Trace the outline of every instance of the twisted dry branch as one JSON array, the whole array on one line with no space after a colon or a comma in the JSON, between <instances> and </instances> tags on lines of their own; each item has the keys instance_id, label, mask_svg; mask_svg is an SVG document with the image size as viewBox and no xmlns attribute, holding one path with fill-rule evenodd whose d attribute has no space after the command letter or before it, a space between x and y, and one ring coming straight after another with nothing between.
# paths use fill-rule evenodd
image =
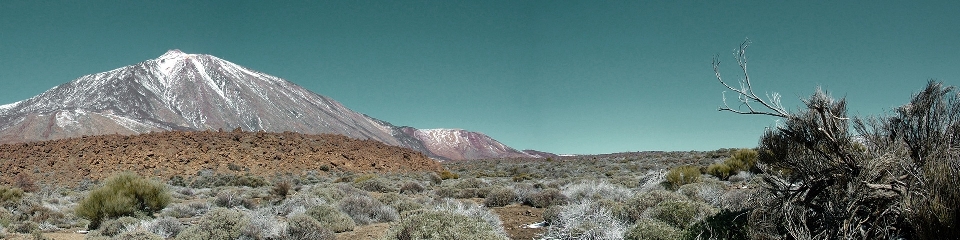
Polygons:
<instances>
[{"instance_id":1,"label":"twisted dry branch","mask_svg":"<svg viewBox=\"0 0 960 240\"><path fill-rule=\"evenodd\" d=\"M743 73L743 78L739 82L740 87L734 87L724 81L719 71L720 61L718 56L715 56L712 63L716 78L721 84L730 90L738 94L738 101L741 107L733 108L728 105L725 94L723 97L723 106L719 108L719 111L728 111L740 114L761 115L766 115L784 118L791 118L791 116L783 107L780 102L781 96L776 92L766 94L766 99L760 97L754 92L747 69L747 63L746 50L750 43L749 39L746 39L734 53L734 56ZM767 109L757 109L750 103L758 103ZM742 110L745 106L746 110Z\"/></svg>"}]
</instances>

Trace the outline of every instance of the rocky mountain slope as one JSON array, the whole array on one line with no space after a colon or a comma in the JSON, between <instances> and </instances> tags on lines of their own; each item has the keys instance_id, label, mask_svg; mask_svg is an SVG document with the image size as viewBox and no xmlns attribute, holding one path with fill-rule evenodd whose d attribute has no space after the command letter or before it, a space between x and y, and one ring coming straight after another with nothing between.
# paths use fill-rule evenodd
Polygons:
<instances>
[{"instance_id":1,"label":"rocky mountain slope","mask_svg":"<svg viewBox=\"0 0 960 240\"><path fill-rule=\"evenodd\" d=\"M362 139L371 139L395 146L411 148L438 159L464 159L502 157L513 157L527 154L504 145L480 133L449 131L449 137L438 137L438 131L428 130L422 131L407 127L399 127L351 110L334 100L312 92L285 80L246 68L210 55L184 53L178 50L171 50L158 58L100 73L88 75L49 90L32 98L0 107L0 143L13 143L107 134L120 134L124 135L157 131L181 130L194 131L241 128L250 131L282 132L287 131L311 134L329 133ZM447 140L476 139L468 141L449 141ZM468 134L473 138L459 138Z\"/></svg>"},{"instance_id":2,"label":"rocky mountain slope","mask_svg":"<svg viewBox=\"0 0 960 240\"><path fill-rule=\"evenodd\" d=\"M427 157L422 153L405 148L390 146L374 140L359 140L332 134L312 135L290 132L280 133L235 131L222 132L214 131L171 131L134 135L124 135L114 134L0 145L0 182L10 183L16 175L27 174L40 183L53 183L74 184L85 178L89 180L99 180L121 171L132 171L144 175L167 179L173 176L193 176L202 170L211 170L216 172L268 176L287 173L299 174L309 170L325 169L329 170L387 172L428 171L439 171L443 169L438 162Z\"/></svg>"},{"instance_id":3,"label":"rocky mountain slope","mask_svg":"<svg viewBox=\"0 0 960 240\"><path fill-rule=\"evenodd\" d=\"M460 129L418 129L406 127L401 130L406 134L412 136L425 144L423 145L433 153L447 159L459 160L464 159L516 158L522 158L539 157L509 147L482 133L472 132Z\"/></svg>"}]
</instances>

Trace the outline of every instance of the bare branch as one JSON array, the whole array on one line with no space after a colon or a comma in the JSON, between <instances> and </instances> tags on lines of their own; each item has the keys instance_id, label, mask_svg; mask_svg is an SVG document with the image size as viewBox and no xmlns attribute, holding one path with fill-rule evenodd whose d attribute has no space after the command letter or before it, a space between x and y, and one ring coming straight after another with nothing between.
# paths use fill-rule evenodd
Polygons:
<instances>
[{"instance_id":1,"label":"bare branch","mask_svg":"<svg viewBox=\"0 0 960 240\"><path fill-rule=\"evenodd\" d=\"M740 45L739 49L734 52L734 56L743 73L743 78L738 82L740 87L736 88L724 81L720 73L719 68L720 62L719 57L715 56L712 63L716 77L721 84L730 90L738 94L739 107L735 108L730 107L727 102L725 95L723 98L723 106L719 108L719 111L727 111L739 114L764 115L774 116L784 118L791 118L791 116L782 106L780 102L780 96L778 93L766 94L766 99L759 97L754 91L747 70L747 61L746 50L750 43L749 38ZM758 110L754 108L753 103L760 104L764 109Z\"/></svg>"}]
</instances>

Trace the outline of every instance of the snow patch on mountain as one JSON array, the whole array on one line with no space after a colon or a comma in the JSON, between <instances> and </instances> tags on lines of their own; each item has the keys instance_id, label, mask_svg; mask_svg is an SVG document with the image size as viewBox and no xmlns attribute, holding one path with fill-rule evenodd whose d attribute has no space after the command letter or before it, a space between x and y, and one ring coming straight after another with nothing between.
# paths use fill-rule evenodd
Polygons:
<instances>
[{"instance_id":1,"label":"snow patch on mountain","mask_svg":"<svg viewBox=\"0 0 960 240\"><path fill-rule=\"evenodd\" d=\"M468 131L461 129L440 129L421 129L413 131L414 137L422 141L424 146L436 155L451 159L467 159L500 158L516 157L527 158L536 158L537 156L511 148L482 133Z\"/></svg>"},{"instance_id":2,"label":"snow patch on mountain","mask_svg":"<svg viewBox=\"0 0 960 240\"><path fill-rule=\"evenodd\" d=\"M136 132L140 132L149 131L152 127L151 125L145 124L129 118L124 117L111 114L105 114L106 117L109 118L118 124L129 130Z\"/></svg>"},{"instance_id":3,"label":"snow patch on mountain","mask_svg":"<svg viewBox=\"0 0 960 240\"><path fill-rule=\"evenodd\" d=\"M18 106L22 101L18 101L13 103L2 105L0 105L0 113L7 110L12 109Z\"/></svg>"}]
</instances>

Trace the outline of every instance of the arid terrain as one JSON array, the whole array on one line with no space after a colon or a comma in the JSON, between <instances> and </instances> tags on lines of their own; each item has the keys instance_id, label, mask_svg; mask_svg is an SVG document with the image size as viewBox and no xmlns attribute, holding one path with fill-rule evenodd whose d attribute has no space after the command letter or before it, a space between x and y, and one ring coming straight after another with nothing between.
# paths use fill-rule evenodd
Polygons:
<instances>
[{"instance_id":1,"label":"arid terrain","mask_svg":"<svg viewBox=\"0 0 960 240\"><path fill-rule=\"evenodd\" d=\"M685 203L693 214L658 230L673 234L721 209L742 207L743 199L756 192L745 188L753 178L749 173L728 181L707 178L680 188L671 186L665 175L667 170L684 164L697 165L715 163L730 158L732 150L701 152L644 152L560 157L544 159L501 159L437 162L413 151L339 136L251 132L167 132L128 136L111 135L2 146L4 159L22 159L16 162L26 165L31 161L48 161L54 156L77 159L77 165L38 165L39 172L17 165L6 169L22 169L30 178L5 175L5 192L34 188L13 200L3 200L0 211L1 232L11 239L32 239L31 234L56 239L126 239L138 234L170 239L193 239L211 221L228 221L223 214L238 219L236 236L245 239L403 239L407 236L420 236L411 239L484 236L488 239L535 239L568 236L577 230L601 236L604 231L623 235L631 223L667 217L653 214L665 207L657 207L660 201ZM78 213L91 192L110 185L109 174L99 172L128 170L160 181L171 197L170 204L153 214L108 219L88 233L77 233L92 222ZM290 237L301 231L303 214L317 218L321 234L306 238ZM78 168L86 164L85 170L103 175L67 174L69 167ZM181 158L193 159L180 167L163 161ZM613 225L588 227L592 220ZM399 166L375 161L385 159L403 164ZM601 207L606 210L592 213L583 209ZM438 228L437 232L419 232L423 229ZM273 164L257 164L262 157ZM439 220L447 227L429 225ZM334 209L332 213L319 213L320 209ZM646 200L652 194L663 198ZM133 168L135 164L154 167ZM317 159L311 163L300 159Z\"/></svg>"},{"instance_id":2,"label":"arid terrain","mask_svg":"<svg viewBox=\"0 0 960 240\"><path fill-rule=\"evenodd\" d=\"M438 162L416 151L388 145L372 140L359 140L331 134L313 135L288 132L284 133L246 132L238 129L233 131L174 131L132 135L106 135L24 143L0 145L0 168L3 174L0 181L10 184L17 175L27 175L38 183L47 184L73 185L82 181L99 181L119 171L132 171L142 175L166 180L173 176L194 176L203 170L223 174L249 174L261 176L327 170L362 172L368 171L383 172L439 171L441 167Z\"/></svg>"}]
</instances>

